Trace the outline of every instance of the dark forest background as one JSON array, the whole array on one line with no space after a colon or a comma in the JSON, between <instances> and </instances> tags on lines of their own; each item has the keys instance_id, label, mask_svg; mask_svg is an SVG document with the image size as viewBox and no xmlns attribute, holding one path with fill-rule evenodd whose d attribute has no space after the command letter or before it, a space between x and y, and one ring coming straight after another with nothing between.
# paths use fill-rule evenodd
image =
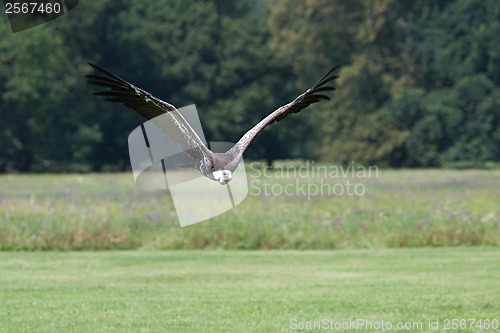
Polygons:
<instances>
[{"instance_id":1,"label":"dark forest background","mask_svg":"<svg viewBox=\"0 0 500 333\"><path fill-rule=\"evenodd\" d=\"M237 141L243 133L271 111L299 95L336 64L343 64L333 101L315 105L266 129L249 148L245 157L255 159L301 158L336 163L368 163L391 167L486 166L500 162L500 0L430 0L414 1L312 0L198 1L172 0L166 1L101 0L81 2L66 15L39 27L12 34L6 17L0 14L0 172L118 171L129 168L127 135L145 120L133 111L92 96L96 89L87 85L84 75L93 72L86 62L92 61L178 107L196 104L208 141Z\"/></svg>"}]
</instances>

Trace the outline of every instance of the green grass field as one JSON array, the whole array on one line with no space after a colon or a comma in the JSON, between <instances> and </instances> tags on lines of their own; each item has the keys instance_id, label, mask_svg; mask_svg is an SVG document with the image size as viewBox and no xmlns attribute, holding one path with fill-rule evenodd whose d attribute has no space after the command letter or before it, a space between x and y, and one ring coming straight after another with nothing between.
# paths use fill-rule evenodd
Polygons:
<instances>
[{"instance_id":1,"label":"green grass field","mask_svg":"<svg viewBox=\"0 0 500 333\"><path fill-rule=\"evenodd\" d=\"M500 246L500 170L379 170L378 175L367 178L347 177L306 178L288 173L283 176L278 169L272 178L249 168L250 195L237 207L210 220L183 228L179 227L172 200L166 192L148 192L136 187L131 174L41 175L0 175L0 250L32 250L179 249L316 249L446 246ZM318 184L323 180L328 184L360 184L364 190L363 195L318 195L309 197L300 191L300 186ZM290 184L288 194L272 195Z\"/></svg>"},{"instance_id":2,"label":"green grass field","mask_svg":"<svg viewBox=\"0 0 500 333\"><path fill-rule=\"evenodd\" d=\"M397 331L396 325L406 323L414 328L401 330L408 332L499 332L493 329L500 317L500 248L460 248L369 249L324 251L164 251L60 252L0 252L0 332L289 332L293 331L310 332L314 330L293 330L295 324L325 320L340 322L363 320L394 325L392 330L374 330L361 325L358 329L320 330L360 332ZM466 319L468 327L475 320L473 329L445 330L446 320ZM429 329L428 324L439 320L439 329ZM488 329L480 329L477 323L490 325Z\"/></svg>"},{"instance_id":3,"label":"green grass field","mask_svg":"<svg viewBox=\"0 0 500 333\"><path fill-rule=\"evenodd\" d=\"M396 331L419 332L495 332L500 318L500 170L455 171L451 170L380 170L377 176L365 178L352 175L342 178L274 174L270 177L249 168L250 194L238 207L210 220L183 228L178 225L172 200L167 193L143 191L135 186L131 174L44 175L0 175L0 255L0 332L288 332L345 331L368 332ZM304 195L299 186L316 186L323 181L330 185L349 182L363 185L364 195ZM289 184L289 194L267 195L264 190L280 190ZM330 330L307 328L315 323L334 328ZM86 251L120 249L128 251Z\"/></svg>"}]
</instances>

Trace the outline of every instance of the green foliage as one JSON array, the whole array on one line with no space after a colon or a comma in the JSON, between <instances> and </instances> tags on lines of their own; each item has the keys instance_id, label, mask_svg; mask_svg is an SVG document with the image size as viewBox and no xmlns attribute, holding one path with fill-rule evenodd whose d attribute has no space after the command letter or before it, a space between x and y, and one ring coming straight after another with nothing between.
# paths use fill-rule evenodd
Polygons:
<instances>
[{"instance_id":1,"label":"green foliage","mask_svg":"<svg viewBox=\"0 0 500 333\"><path fill-rule=\"evenodd\" d=\"M399 128L407 130L411 133L406 143L406 166L437 166L448 163L466 160L475 162L479 165L489 161L498 160L499 155L500 103L500 91L483 73L464 77L451 88L443 88L426 94L421 89L407 89L402 91L392 102L390 107L392 111L393 119ZM411 109L405 106L412 105Z\"/></svg>"},{"instance_id":2,"label":"green foliage","mask_svg":"<svg viewBox=\"0 0 500 333\"><path fill-rule=\"evenodd\" d=\"M500 161L500 120L498 103L500 94L500 1L461 0L404 2L391 0L371 1L345 0L248 0L235 2L222 0L192 1L173 0L157 2L103 0L82 2L68 14L46 24L20 33L12 34L4 17L0 18L0 117L0 171L81 171L120 170L128 167L127 135L145 120L130 110L90 97L94 90L86 85L83 75L92 72L85 62L93 61L154 94L180 107L196 103L208 141L236 141L247 130L271 111L289 101L309 87L330 68L339 63L344 64L333 101L316 105L262 131L245 156L258 159L295 158L318 159L338 163L374 163L392 166L437 166L459 163L479 166Z\"/></svg>"},{"instance_id":3,"label":"green foliage","mask_svg":"<svg viewBox=\"0 0 500 333\"><path fill-rule=\"evenodd\" d=\"M86 162L90 152L85 146L99 140L98 124L87 125L84 120L85 109L75 102L75 93L82 94L80 71L71 63L60 59L71 58L81 63L81 59L65 46L61 37L48 29L32 29L19 34L7 33L5 25L0 25L1 33L4 37L0 41L0 52L2 56L0 63L0 79L1 85L0 116L3 120L0 126L2 132L0 145L2 153L0 157L0 171L13 169L21 171L27 171L48 168L57 161L66 160L75 163Z\"/></svg>"},{"instance_id":4,"label":"green foliage","mask_svg":"<svg viewBox=\"0 0 500 333\"><path fill-rule=\"evenodd\" d=\"M339 90L330 108L322 116L323 143L320 149L320 155L325 160L346 163L353 161L360 163L378 163L382 165L393 165L398 164L395 160L408 137L408 131L396 128L391 122L391 116L388 104L401 87L412 82L411 76L406 73L407 69L405 59L401 58L398 43L400 36L398 32L396 19L403 10L394 0L366 2L359 13L362 20L359 24L357 34L353 35L353 46L349 64L344 67L340 74Z\"/></svg>"},{"instance_id":5,"label":"green foliage","mask_svg":"<svg viewBox=\"0 0 500 333\"><path fill-rule=\"evenodd\" d=\"M498 72L498 45L500 10L500 4L495 1L480 2L468 0L450 1L439 7L431 2L419 2L414 9L419 15L409 22L407 48L409 53L413 55L413 62L416 69L417 85L423 89L420 100L409 101L420 116L409 121L401 117L397 122L398 127L403 126L410 129L411 134L406 144L406 158L403 164L413 166L435 166L458 161L473 161L476 165L499 160L499 130L500 126L499 103L500 92ZM399 101L391 105L401 115L404 108Z\"/></svg>"},{"instance_id":6,"label":"green foliage","mask_svg":"<svg viewBox=\"0 0 500 333\"><path fill-rule=\"evenodd\" d=\"M285 64L292 68L295 80L282 80L282 89L288 93L290 100L309 87L319 79L324 73L337 64L345 64L353 50L357 26L362 19L363 1L305 1L283 0L268 0L269 9L268 24L271 34L270 46L278 58ZM333 108L333 104L322 102L289 119L284 120L279 129L272 128L273 132L286 130L285 135L281 136L283 142L289 141L299 153L296 157L311 159L325 159L337 161L339 159L331 159L328 153L331 149L329 138L331 132L324 130L323 126L336 126L336 120L333 115L337 110ZM345 88L343 84L336 82L335 86Z\"/></svg>"},{"instance_id":7,"label":"green foliage","mask_svg":"<svg viewBox=\"0 0 500 333\"><path fill-rule=\"evenodd\" d=\"M331 112L325 114L323 126L325 137L321 155L328 160L371 162L396 166L438 166L455 161L473 161L477 165L499 160L498 147L498 132L500 124L498 103L499 89L497 56L500 7L499 2L489 1L482 2L467 0L440 2L416 2L411 5L389 1L367 2L355 49L351 58L351 63L341 72L341 86Z\"/></svg>"}]
</instances>

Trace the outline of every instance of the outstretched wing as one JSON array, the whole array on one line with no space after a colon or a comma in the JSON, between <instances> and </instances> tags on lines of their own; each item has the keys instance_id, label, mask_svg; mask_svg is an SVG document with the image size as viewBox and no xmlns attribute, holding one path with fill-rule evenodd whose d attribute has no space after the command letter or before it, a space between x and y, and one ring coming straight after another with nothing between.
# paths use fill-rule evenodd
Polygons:
<instances>
[{"instance_id":1,"label":"outstretched wing","mask_svg":"<svg viewBox=\"0 0 500 333\"><path fill-rule=\"evenodd\" d=\"M181 145L182 149L191 157L197 160L203 159L204 154L209 151L203 142L185 119L174 106L155 97L150 94L94 64L90 63L88 64L105 75L87 75L88 83L108 88L107 90L95 93L95 95L108 97L106 101L120 103L134 110L150 121L151 120L176 142ZM169 117L157 117L168 113Z\"/></svg>"},{"instance_id":2,"label":"outstretched wing","mask_svg":"<svg viewBox=\"0 0 500 333\"><path fill-rule=\"evenodd\" d=\"M292 113L296 113L306 108L311 104L324 100L330 100L330 98L322 93L332 91L336 88L327 85L325 85L339 77L332 74L341 66L339 65L334 67L327 73L314 85L309 89L291 102L279 108L270 114L261 121L242 136L242 138L233 146L229 152L235 154L242 154L258 133L271 123L280 121Z\"/></svg>"}]
</instances>

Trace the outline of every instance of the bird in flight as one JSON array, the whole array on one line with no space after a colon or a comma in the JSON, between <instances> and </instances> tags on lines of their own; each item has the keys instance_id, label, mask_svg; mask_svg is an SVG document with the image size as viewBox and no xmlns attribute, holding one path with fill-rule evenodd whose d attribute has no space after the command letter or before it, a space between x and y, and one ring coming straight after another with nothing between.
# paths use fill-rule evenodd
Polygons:
<instances>
[{"instance_id":1,"label":"bird in flight","mask_svg":"<svg viewBox=\"0 0 500 333\"><path fill-rule=\"evenodd\" d=\"M292 113L296 113L306 108L311 104L324 100L331 99L323 93L335 90L335 88L327 84L339 77L333 73L341 66L335 66L329 71L314 85L291 102L276 109L244 134L236 144L225 153L214 153L206 146L186 120L174 106L158 98L94 64L88 63L102 75L87 75L88 83L108 88L93 95L106 96L108 101L120 103L134 110L147 119L155 122L155 118L166 114L170 117L161 117L161 122L156 123L165 133L181 146L184 152L195 161L194 165L202 175L223 185L232 180L233 175L245 150L255 137L268 125L280 121Z\"/></svg>"}]
</instances>

